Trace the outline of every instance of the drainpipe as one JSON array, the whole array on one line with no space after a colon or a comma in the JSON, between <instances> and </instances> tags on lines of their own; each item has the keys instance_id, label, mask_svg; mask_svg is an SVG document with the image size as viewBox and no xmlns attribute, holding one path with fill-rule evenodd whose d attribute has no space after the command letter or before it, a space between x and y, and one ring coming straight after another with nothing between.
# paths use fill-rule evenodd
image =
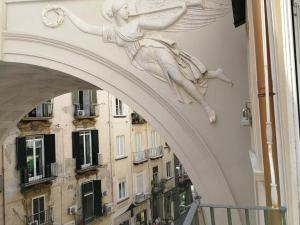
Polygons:
<instances>
[{"instance_id":1,"label":"drainpipe","mask_svg":"<svg viewBox=\"0 0 300 225\"><path fill-rule=\"evenodd\" d=\"M260 0L253 0L253 15L255 34L255 43L256 57L257 73L258 93L259 101L260 119L261 133L263 156L263 162L265 183L266 199L267 205L277 208L280 204L279 199L280 192L277 184L279 180L277 152L277 146L272 143L276 143L275 123L274 110L273 89L271 79L271 71L269 63L270 57L268 35L268 27L266 24L266 19L265 2Z\"/></svg>"},{"instance_id":2,"label":"drainpipe","mask_svg":"<svg viewBox=\"0 0 300 225\"><path fill-rule=\"evenodd\" d=\"M271 203L273 208L278 208L278 200L277 185L275 175L274 161L273 154L273 141L272 139L273 133L271 117L271 111L272 109L274 115L274 109L270 107L270 94L269 77L268 52L267 41L267 36L266 31L267 33L265 17L266 19L265 12L265 2L261 0L261 18L263 18L262 23L262 33L263 55L264 68L265 88L265 93L267 93L265 98L266 110L266 140L268 151L269 161L270 171L271 185L270 183L271 189Z\"/></svg>"}]
</instances>

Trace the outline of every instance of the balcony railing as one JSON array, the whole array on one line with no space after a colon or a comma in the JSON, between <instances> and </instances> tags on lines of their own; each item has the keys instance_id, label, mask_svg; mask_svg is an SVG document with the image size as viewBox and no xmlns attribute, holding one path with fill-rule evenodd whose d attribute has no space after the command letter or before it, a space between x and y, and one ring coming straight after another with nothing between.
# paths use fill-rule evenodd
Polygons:
<instances>
[{"instance_id":1,"label":"balcony railing","mask_svg":"<svg viewBox=\"0 0 300 225\"><path fill-rule=\"evenodd\" d=\"M53 212L52 208L50 208L46 210L35 214L30 216L26 217L26 225L53 225Z\"/></svg>"},{"instance_id":2,"label":"balcony railing","mask_svg":"<svg viewBox=\"0 0 300 225\"><path fill-rule=\"evenodd\" d=\"M134 152L133 155L133 162L134 164L138 164L148 161L149 157L149 154L147 150L143 150L145 151Z\"/></svg>"},{"instance_id":3,"label":"balcony railing","mask_svg":"<svg viewBox=\"0 0 300 225\"><path fill-rule=\"evenodd\" d=\"M85 118L96 117L99 115L98 108L96 104L77 104L73 105L75 106L74 116L79 119L81 118Z\"/></svg>"},{"instance_id":4,"label":"balcony railing","mask_svg":"<svg viewBox=\"0 0 300 225\"><path fill-rule=\"evenodd\" d=\"M144 124L148 122L138 114L139 113L133 112L131 115L131 120L132 124Z\"/></svg>"},{"instance_id":5,"label":"balcony railing","mask_svg":"<svg viewBox=\"0 0 300 225\"><path fill-rule=\"evenodd\" d=\"M196 199L189 207L189 211L184 221L183 225L192 225L196 218L197 220L199 215L197 212L200 210L200 221L206 224L208 223L212 225L223 225L224 223L230 225L237 225L241 223L247 225L257 225L255 224L264 225L272 225L276 224L281 225L287 225L286 218L286 208L284 207L275 208L262 206L238 206L220 205L204 204L200 204L200 199ZM205 217L208 221L204 220Z\"/></svg>"},{"instance_id":6,"label":"balcony railing","mask_svg":"<svg viewBox=\"0 0 300 225\"><path fill-rule=\"evenodd\" d=\"M134 200L136 204L142 203L143 202L147 200L151 197L151 194L149 193L137 193L136 195L135 193L135 197Z\"/></svg>"},{"instance_id":7,"label":"balcony railing","mask_svg":"<svg viewBox=\"0 0 300 225\"><path fill-rule=\"evenodd\" d=\"M51 102L45 102L35 108L24 117L23 120L45 120L49 119L53 117L53 103Z\"/></svg>"},{"instance_id":8,"label":"balcony railing","mask_svg":"<svg viewBox=\"0 0 300 225\"><path fill-rule=\"evenodd\" d=\"M21 186L22 188L26 188L34 185L42 183L49 182L55 179L58 175L58 164L56 163L51 163L53 164L45 165L44 172L42 175L32 177L31 175L30 177L30 173L28 168L25 168L21 169Z\"/></svg>"},{"instance_id":9,"label":"balcony railing","mask_svg":"<svg viewBox=\"0 0 300 225\"><path fill-rule=\"evenodd\" d=\"M158 193L162 192L165 188L166 182L168 180L164 179L162 179L158 181L152 181L152 192L154 193Z\"/></svg>"},{"instance_id":10,"label":"balcony railing","mask_svg":"<svg viewBox=\"0 0 300 225\"><path fill-rule=\"evenodd\" d=\"M154 159L159 158L163 156L163 146L160 146L156 147L148 149L150 159Z\"/></svg>"}]
</instances>

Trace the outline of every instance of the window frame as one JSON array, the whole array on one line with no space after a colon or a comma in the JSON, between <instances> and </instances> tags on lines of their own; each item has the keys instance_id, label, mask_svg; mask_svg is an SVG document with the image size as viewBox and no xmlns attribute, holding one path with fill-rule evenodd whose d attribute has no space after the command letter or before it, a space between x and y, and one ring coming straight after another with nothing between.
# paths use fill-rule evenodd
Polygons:
<instances>
[{"instance_id":1,"label":"window frame","mask_svg":"<svg viewBox=\"0 0 300 225\"><path fill-rule=\"evenodd\" d=\"M95 216L95 211L94 198L95 200L94 186L93 181L88 181L81 184L82 185L86 185L90 183L93 188L92 192L84 193L85 194L81 193L82 195L82 201L84 201L84 199L87 195L88 196L92 195L92 200L93 198L92 205L93 214L92 216L88 218L84 217L84 219L85 220L84 223L86 220L90 220L94 218ZM83 217L84 215L84 209L82 209L82 211Z\"/></svg>"},{"instance_id":2,"label":"window frame","mask_svg":"<svg viewBox=\"0 0 300 225\"><path fill-rule=\"evenodd\" d=\"M46 207L46 201L45 203L46 198L45 194L37 196L36 196L31 199L31 210L32 208L31 212L32 210L31 214L33 215L31 215L34 219L35 214L34 213L34 200L37 199L43 198L44 200L43 199L44 207L43 205L44 211L40 211L38 214L44 213L44 220L45 220L46 220L45 213L46 209L45 205ZM40 221L38 221L38 224L40 224ZM46 221L43 221L45 222L46 222Z\"/></svg>"},{"instance_id":3,"label":"window frame","mask_svg":"<svg viewBox=\"0 0 300 225\"><path fill-rule=\"evenodd\" d=\"M172 163L173 162L169 161L167 162L166 163L166 177L168 178L172 178L173 177L172 170Z\"/></svg>"},{"instance_id":4,"label":"window frame","mask_svg":"<svg viewBox=\"0 0 300 225\"><path fill-rule=\"evenodd\" d=\"M117 194L118 198L118 202L120 202L128 198L128 186L127 179L122 179L124 180L119 180L118 183L118 196ZM121 195L123 194L119 191L121 191L120 187L120 183L121 184L124 183L124 196ZM122 188L122 185L121 186Z\"/></svg>"},{"instance_id":5,"label":"window frame","mask_svg":"<svg viewBox=\"0 0 300 225\"><path fill-rule=\"evenodd\" d=\"M119 98L115 98L115 116L123 116L125 115L124 110L124 103Z\"/></svg>"},{"instance_id":6,"label":"window frame","mask_svg":"<svg viewBox=\"0 0 300 225\"><path fill-rule=\"evenodd\" d=\"M125 135L117 135L116 138L116 159L118 159L126 157L125 150ZM121 139L123 143L123 146L121 143ZM122 147L122 150L121 148ZM120 151L121 150L123 151Z\"/></svg>"},{"instance_id":7,"label":"window frame","mask_svg":"<svg viewBox=\"0 0 300 225\"><path fill-rule=\"evenodd\" d=\"M33 163L34 175L33 177L29 177L28 180L30 182L43 178L45 175L45 151L44 140L44 136L42 135L38 135L34 136L27 136L26 139L26 162L28 167L27 156L29 155L27 154L28 152L27 142L32 141L33 141L33 156L34 158ZM42 146L41 150L42 158L42 166L41 164L42 170L42 174L40 175L36 175L36 169L37 171L36 164L36 143L37 141L41 141L41 146Z\"/></svg>"},{"instance_id":8,"label":"window frame","mask_svg":"<svg viewBox=\"0 0 300 225\"><path fill-rule=\"evenodd\" d=\"M138 132L136 132L134 136L135 142L135 152L142 152L143 148L142 150L142 133Z\"/></svg>"},{"instance_id":9,"label":"window frame","mask_svg":"<svg viewBox=\"0 0 300 225\"><path fill-rule=\"evenodd\" d=\"M83 138L83 155L84 155L83 160L83 164L81 166L82 169L89 167L93 165L93 153L92 134L91 130L83 130L79 131L79 138L82 138ZM89 136L89 140L90 146L89 150L90 152L90 163L86 163L87 159L86 157L87 153L86 146L86 139L84 138L85 136Z\"/></svg>"}]
</instances>

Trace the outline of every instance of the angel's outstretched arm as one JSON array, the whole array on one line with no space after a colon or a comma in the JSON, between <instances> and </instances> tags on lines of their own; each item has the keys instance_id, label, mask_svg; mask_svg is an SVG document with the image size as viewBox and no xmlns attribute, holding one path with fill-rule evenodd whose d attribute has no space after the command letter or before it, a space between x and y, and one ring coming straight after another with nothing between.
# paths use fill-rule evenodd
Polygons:
<instances>
[{"instance_id":1,"label":"angel's outstretched arm","mask_svg":"<svg viewBox=\"0 0 300 225\"><path fill-rule=\"evenodd\" d=\"M165 20L161 20L157 22L141 18L139 22L140 27L144 29L151 30L160 30L165 29L172 25L177 21L185 14L187 10L187 6L185 2L182 6L181 10L174 15L167 18Z\"/></svg>"},{"instance_id":2,"label":"angel's outstretched arm","mask_svg":"<svg viewBox=\"0 0 300 225\"><path fill-rule=\"evenodd\" d=\"M102 26L92 25L87 23L75 15L69 10L63 7L59 7L64 11L65 14L76 27L80 30L86 33L92 34L95 35L102 36Z\"/></svg>"}]
</instances>

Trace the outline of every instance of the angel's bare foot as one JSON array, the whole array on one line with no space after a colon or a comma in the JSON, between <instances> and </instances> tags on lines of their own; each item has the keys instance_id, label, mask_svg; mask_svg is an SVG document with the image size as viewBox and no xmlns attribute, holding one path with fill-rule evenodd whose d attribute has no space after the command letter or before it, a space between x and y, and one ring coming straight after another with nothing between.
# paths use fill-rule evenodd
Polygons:
<instances>
[{"instance_id":1,"label":"angel's bare foot","mask_svg":"<svg viewBox=\"0 0 300 225\"><path fill-rule=\"evenodd\" d=\"M206 107L205 108L205 109L208 115L210 123L215 123L217 119L217 117L215 111L208 106Z\"/></svg>"},{"instance_id":2,"label":"angel's bare foot","mask_svg":"<svg viewBox=\"0 0 300 225\"><path fill-rule=\"evenodd\" d=\"M230 84L231 88L233 85L233 83L231 79L230 79L226 76L221 68L218 69L214 72L217 74L217 78L225 82Z\"/></svg>"}]
</instances>

